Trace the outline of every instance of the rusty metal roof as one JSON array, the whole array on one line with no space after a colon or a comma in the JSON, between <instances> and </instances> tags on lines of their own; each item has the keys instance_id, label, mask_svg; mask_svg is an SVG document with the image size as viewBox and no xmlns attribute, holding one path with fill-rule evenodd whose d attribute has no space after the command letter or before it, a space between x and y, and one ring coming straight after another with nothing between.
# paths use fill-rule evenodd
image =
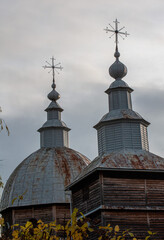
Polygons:
<instances>
[{"instance_id":1,"label":"rusty metal roof","mask_svg":"<svg viewBox=\"0 0 164 240\"><path fill-rule=\"evenodd\" d=\"M2 195L1 204L1 211L7 208L12 207L26 206L30 205L43 204L62 203L69 202L69 196L65 194L64 190L66 185L70 184L77 175L80 174L83 168L90 163L90 160L86 157L78 152L69 148L62 147L60 148L42 148L37 151L33 153L22 162L14 171L9 178L7 182ZM18 196L22 195L25 191L25 193L22 200L18 200ZM12 199L17 198L13 204L12 203Z\"/></svg>"},{"instance_id":2,"label":"rusty metal roof","mask_svg":"<svg viewBox=\"0 0 164 240\"><path fill-rule=\"evenodd\" d=\"M82 172L68 187L72 186L87 176L92 172L98 169L109 170L113 169L118 170L147 170L156 170L156 171L160 170L164 171L164 158L161 157L147 151L141 150L127 150L123 149L123 150L113 152L96 157Z\"/></svg>"}]
</instances>

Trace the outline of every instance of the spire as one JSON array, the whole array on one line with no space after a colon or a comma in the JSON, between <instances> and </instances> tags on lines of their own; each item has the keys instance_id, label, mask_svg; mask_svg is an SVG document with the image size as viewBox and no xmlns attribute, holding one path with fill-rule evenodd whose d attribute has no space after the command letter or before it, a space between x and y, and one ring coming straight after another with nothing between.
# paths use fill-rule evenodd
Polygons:
<instances>
[{"instance_id":1,"label":"spire","mask_svg":"<svg viewBox=\"0 0 164 240\"><path fill-rule=\"evenodd\" d=\"M38 131L40 132L40 146L43 147L49 147L47 148L54 147L61 147L66 146L64 147L69 147L68 131L70 130L62 120L61 122L61 113L63 110L57 102L57 101L60 97L59 93L56 91L55 72L55 70L58 74L58 70L62 70L63 69L60 64L61 63L55 64L54 62L55 60L53 56L51 59L52 61L51 65L50 63L46 61L47 65L44 66L45 69L50 69L49 73L52 72L52 83L51 88L52 86L52 91L48 94L48 98L51 102L47 108L45 110L47 113L47 120L43 125Z\"/></svg>"},{"instance_id":2,"label":"spire","mask_svg":"<svg viewBox=\"0 0 164 240\"><path fill-rule=\"evenodd\" d=\"M55 79L55 69L57 72L57 68L58 70L62 70L63 69L60 64L62 63L54 64L54 60L55 60L53 56L51 59L52 60L52 64L50 64L50 63L46 61L46 62L48 65L48 66L46 65L42 67L45 69L50 69L49 74L52 70L53 81L51 86L53 90L48 94L48 98L52 101L57 101L60 97L59 93L55 90L56 86Z\"/></svg>"},{"instance_id":3,"label":"spire","mask_svg":"<svg viewBox=\"0 0 164 240\"><path fill-rule=\"evenodd\" d=\"M114 56L116 59L116 60L111 66L109 69L109 72L110 76L117 80L122 79L127 73L127 69L125 65L119 61L120 54L118 50L118 36L119 36L124 39L123 36L127 37L129 34L128 35L127 31L123 32L122 31L125 27L118 29L118 25L119 23L117 19L113 22L115 23L115 28L110 24L109 24L112 29L108 29L108 27L105 28L107 29L103 29L107 32L106 33L110 32L114 33L109 37L111 38L114 34L115 36L115 44L116 44Z\"/></svg>"},{"instance_id":4,"label":"spire","mask_svg":"<svg viewBox=\"0 0 164 240\"><path fill-rule=\"evenodd\" d=\"M109 86L109 88L105 91L108 95L109 107L109 112L103 116L99 123L94 126L98 132L98 147L99 155L113 151L121 149L142 149L148 151L149 147L148 145L147 126L150 124L145 120L137 113L132 110L131 92L134 91L121 79L127 75L127 67L119 61L120 54L118 50L118 38L119 36L124 39L124 35L126 38L129 34L125 31L125 32L121 31L126 27L118 28L119 21L118 23L117 18L114 22L115 24L115 28L110 24L111 29L108 28L104 29L107 33L111 32L112 34L110 38L115 35L115 51L114 56L116 59L114 63L109 67L109 75L116 80Z\"/></svg>"}]
</instances>

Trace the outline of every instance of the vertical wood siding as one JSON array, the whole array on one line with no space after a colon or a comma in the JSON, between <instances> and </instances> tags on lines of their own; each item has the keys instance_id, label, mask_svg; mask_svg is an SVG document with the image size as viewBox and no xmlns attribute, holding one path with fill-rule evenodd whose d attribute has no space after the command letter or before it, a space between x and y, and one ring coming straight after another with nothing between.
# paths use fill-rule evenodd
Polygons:
<instances>
[{"instance_id":1,"label":"vertical wood siding","mask_svg":"<svg viewBox=\"0 0 164 240\"><path fill-rule=\"evenodd\" d=\"M129 148L130 149L142 149L147 150L149 149L148 144L147 131L146 127L139 123L131 122L121 122L119 123L115 123L110 125L104 126L103 126L99 129L98 130L98 147L99 155L111 151L116 151L116 150Z\"/></svg>"}]
</instances>

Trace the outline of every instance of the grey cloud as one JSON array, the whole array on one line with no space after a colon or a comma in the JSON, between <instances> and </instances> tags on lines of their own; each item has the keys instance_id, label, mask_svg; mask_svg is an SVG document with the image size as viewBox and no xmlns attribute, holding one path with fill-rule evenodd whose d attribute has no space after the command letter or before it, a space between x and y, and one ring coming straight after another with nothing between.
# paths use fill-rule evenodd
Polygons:
<instances>
[{"instance_id":1,"label":"grey cloud","mask_svg":"<svg viewBox=\"0 0 164 240\"><path fill-rule=\"evenodd\" d=\"M164 5L163 1L157 0L155 5L153 0L144 2L140 0L136 2L129 0L122 1L118 0L87 1L73 0L68 1L62 0L31 0L27 1L23 0L10 1L6 0L1 3L0 18L1 23L0 30L1 35L0 44L0 104L3 109L2 116L7 122L11 131L11 136L7 137L5 133L1 133L1 155L5 160L2 167L5 181L13 169L28 155L39 148L39 134L35 131L45 122L46 114L43 110L47 107L48 103L46 96L50 90L51 80L51 75L41 68L49 58L54 54L57 61L61 61L64 67L63 71L57 78L57 89L61 95L60 105L64 108L63 119L72 129L70 133L70 146L93 159L97 154L97 142L96 131L92 128L108 110L107 96L104 92L112 81L108 74L108 68L114 61L114 39L109 40L103 29L117 17L121 23L131 34L126 41L119 40L119 49L121 53L121 61L126 63L129 71L125 80L135 91L133 95L134 109L152 123L149 129L151 150L164 156L163 137L163 123L164 117L162 109L163 105L163 61L164 55L163 40L164 36L162 32L164 15L162 10Z\"/></svg>"}]
</instances>

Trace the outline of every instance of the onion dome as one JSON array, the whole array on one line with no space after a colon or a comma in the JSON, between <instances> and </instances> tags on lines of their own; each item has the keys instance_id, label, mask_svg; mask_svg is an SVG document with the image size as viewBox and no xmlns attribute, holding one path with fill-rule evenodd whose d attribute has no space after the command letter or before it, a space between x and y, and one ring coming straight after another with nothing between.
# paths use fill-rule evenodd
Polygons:
<instances>
[{"instance_id":1,"label":"onion dome","mask_svg":"<svg viewBox=\"0 0 164 240\"><path fill-rule=\"evenodd\" d=\"M55 90L54 89L48 94L47 98L48 96L48 99L52 100L50 101L55 101L59 99L60 97L59 93Z\"/></svg>"},{"instance_id":2,"label":"onion dome","mask_svg":"<svg viewBox=\"0 0 164 240\"><path fill-rule=\"evenodd\" d=\"M110 66L109 71L110 76L117 80L118 79L122 79L125 75L126 77L127 72L127 68L124 64L119 61L119 59L120 53L119 53L117 48L116 47L116 51L114 55L116 57L116 61Z\"/></svg>"},{"instance_id":3,"label":"onion dome","mask_svg":"<svg viewBox=\"0 0 164 240\"><path fill-rule=\"evenodd\" d=\"M80 174L83 168L87 166L90 162L88 158L76 151L65 147L60 148L42 148L33 153L22 162L18 166L13 172L9 178L4 189L1 200L1 211L6 210L4 209L15 207L46 204L63 203L69 203L70 201L69 196L65 194L65 186L71 183L76 176ZM18 198L24 193L22 201ZM15 198L15 200L12 204L12 202Z\"/></svg>"}]
</instances>

